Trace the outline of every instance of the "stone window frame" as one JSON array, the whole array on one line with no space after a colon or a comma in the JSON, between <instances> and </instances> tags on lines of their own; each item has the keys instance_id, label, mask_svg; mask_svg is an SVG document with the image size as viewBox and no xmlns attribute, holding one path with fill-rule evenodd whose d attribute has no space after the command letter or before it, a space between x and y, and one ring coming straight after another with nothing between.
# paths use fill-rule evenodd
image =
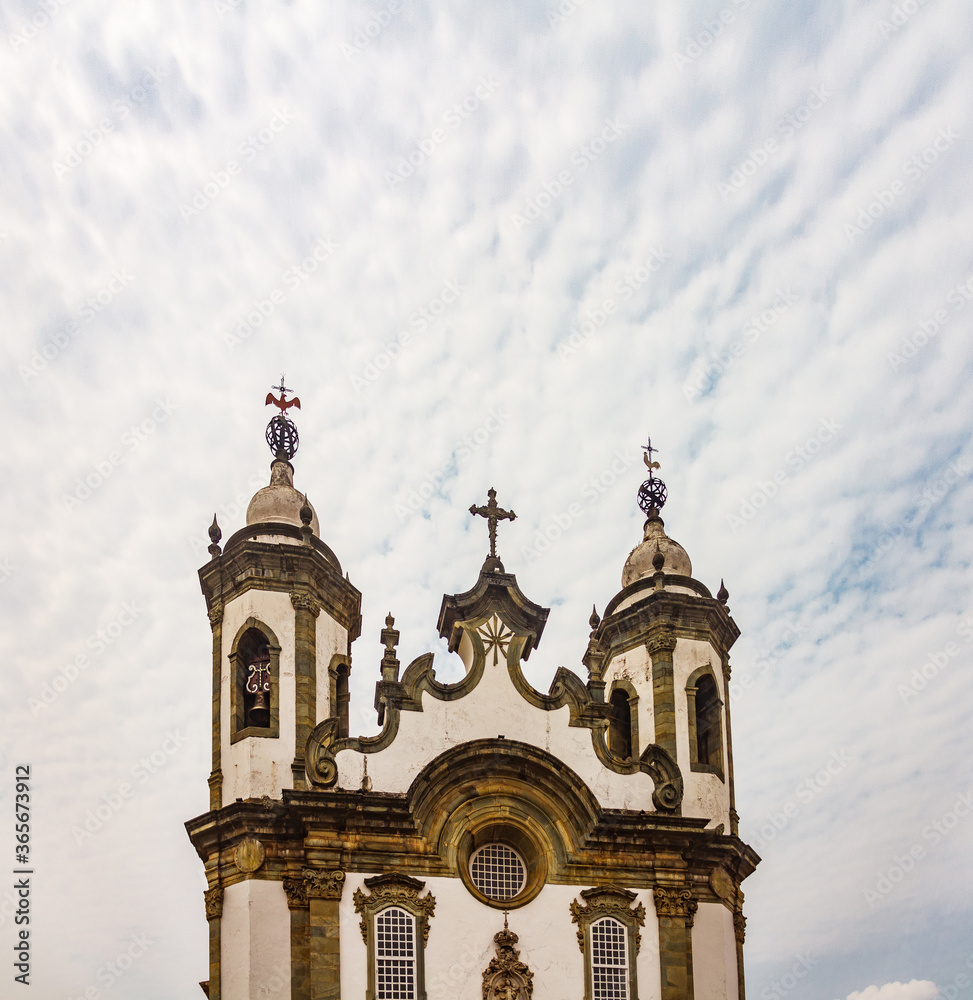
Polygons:
<instances>
[{"instance_id":1,"label":"stone window frame","mask_svg":"<svg viewBox=\"0 0 973 1000\"><path fill-rule=\"evenodd\" d=\"M690 765L690 771L715 774L721 781L725 782L724 758L725 724L725 703L720 694L720 683L712 664L707 663L695 670L687 680L686 687ZM698 761L696 698L699 680L704 676L710 676L715 686L718 723L719 730L716 745L716 761L707 763Z\"/></svg>"},{"instance_id":2,"label":"stone window frame","mask_svg":"<svg viewBox=\"0 0 973 1000\"><path fill-rule=\"evenodd\" d=\"M419 895L427 883L395 871L387 874L366 878L363 882L369 893L357 888L353 896L355 911L361 914L360 928L367 951L368 970L366 1000L376 1000L377 956L375 944L375 929L377 916L391 908L399 908L410 914L414 921L414 945L415 1000L426 1000L425 979L425 952L430 928L429 919L435 912L436 898L428 891L424 897Z\"/></svg>"},{"instance_id":3,"label":"stone window frame","mask_svg":"<svg viewBox=\"0 0 973 1000\"><path fill-rule=\"evenodd\" d=\"M630 759L638 759L640 751L638 714L639 695L636 688L631 681L623 677L619 677L614 679L608 692L607 700L610 705L612 696L616 690L623 690L627 696L629 705L629 732L631 748ZM606 735L606 745L610 745L607 733Z\"/></svg>"},{"instance_id":4,"label":"stone window frame","mask_svg":"<svg viewBox=\"0 0 973 1000\"><path fill-rule=\"evenodd\" d=\"M577 940L584 957L584 1000L593 1000L594 994L593 977L593 949L590 930L594 924L607 917L619 922L627 930L628 1000L638 1000L637 981L637 959L641 944L641 929L645 922L645 908L641 902L632 907L639 897L636 893L618 886L610 885L582 890L580 894L585 904L574 900L570 905L572 921L578 924Z\"/></svg>"},{"instance_id":5,"label":"stone window frame","mask_svg":"<svg viewBox=\"0 0 973 1000\"><path fill-rule=\"evenodd\" d=\"M281 645L275 633L265 622L251 616L239 628L233 640L229 654L230 719L229 724L231 745L249 737L264 738L279 738L280 732L279 690ZM268 642L270 654L270 724L266 727L244 726L244 687L246 680L243 666L238 659L238 647L244 636L251 628L263 633Z\"/></svg>"}]
</instances>

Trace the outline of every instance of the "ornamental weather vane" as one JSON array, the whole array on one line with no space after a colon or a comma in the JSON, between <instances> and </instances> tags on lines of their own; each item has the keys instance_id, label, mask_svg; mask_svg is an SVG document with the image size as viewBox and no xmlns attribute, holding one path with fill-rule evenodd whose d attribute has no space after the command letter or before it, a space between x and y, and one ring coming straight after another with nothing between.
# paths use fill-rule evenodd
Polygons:
<instances>
[{"instance_id":1,"label":"ornamental weather vane","mask_svg":"<svg viewBox=\"0 0 973 1000\"><path fill-rule=\"evenodd\" d=\"M646 446L642 446L644 462L649 471L649 478L641 485L638 495L638 503L643 512L648 516L653 511L658 511L664 506L667 496L667 489L664 482L654 476L654 470L660 468L660 464L652 459L653 454L659 451L652 446L650 436Z\"/></svg>"},{"instance_id":2,"label":"ornamental weather vane","mask_svg":"<svg viewBox=\"0 0 973 1000\"><path fill-rule=\"evenodd\" d=\"M496 502L496 490L491 487L488 491L488 505L478 507L474 504L469 508L471 515L478 515L487 518L489 526L490 550L490 558L497 558L496 547L496 532L498 520L505 519L516 520L516 512L503 510Z\"/></svg>"},{"instance_id":3,"label":"ornamental weather vane","mask_svg":"<svg viewBox=\"0 0 973 1000\"><path fill-rule=\"evenodd\" d=\"M296 426L285 413L291 407L301 408L300 400L297 396L288 401L285 396L293 391L285 386L283 373L279 386L270 387L280 394L279 399L269 392L264 405L276 405L281 412L274 415L266 428L266 440L276 459L289 461L295 455L299 445L299 438Z\"/></svg>"}]
</instances>

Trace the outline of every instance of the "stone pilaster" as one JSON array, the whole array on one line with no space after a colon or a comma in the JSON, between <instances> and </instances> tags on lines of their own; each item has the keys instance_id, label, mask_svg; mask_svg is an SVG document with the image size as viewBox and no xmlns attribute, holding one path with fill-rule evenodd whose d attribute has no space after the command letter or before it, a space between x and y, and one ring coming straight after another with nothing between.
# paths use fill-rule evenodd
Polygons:
<instances>
[{"instance_id":1,"label":"stone pilaster","mask_svg":"<svg viewBox=\"0 0 973 1000\"><path fill-rule=\"evenodd\" d=\"M208 611L213 636L212 651L213 684L212 691L212 770L208 780L210 791L210 810L219 809L222 805L221 735L221 681L222 659L222 625L224 614L223 601L216 601Z\"/></svg>"},{"instance_id":2,"label":"stone pilaster","mask_svg":"<svg viewBox=\"0 0 973 1000\"><path fill-rule=\"evenodd\" d=\"M221 927L224 893L222 886L218 886L204 892L205 908L209 932L209 966L208 994L209 1000L221 1000Z\"/></svg>"},{"instance_id":3,"label":"stone pilaster","mask_svg":"<svg viewBox=\"0 0 973 1000\"><path fill-rule=\"evenodd\" d=\"M340 1000L340 962L339 907L345 879L345 872L305 869L303 881L309 904L310 988L310 1000Z\"/></svg>"},{"instance_id":4,"label":"stone pilaster","mask_svg":"<svg viewBox=\"0 0 973 1000\"><path fill-rule=\"evenodd\" d=\"M652 663L653 709L655 724L655 742L669 753L673 759L677 761L676 738L676 718L673 661L673 655L676 645L676 637L667 631L650 638L646 644Z\"/></svg>"},{"instance_id":5,"label":"stone pilaster","mask_svg":"<svg viewBox=\"0 0 973 1000\"><path fill-rule=\"evenodd\" d=\"M741 911L736 911L733 916L736 946L738 989L738 1000L745 1000L745 982L743 949L745 934L746 918Z\"/></svg>"},{"instance_id":6,"label":"stone pilaster","mask_svg":"<svg viewBox=\"0 0 973 1000\"><path fill-rule=\"evenodd\" d=\"M321 609L320 604L307 594L293 592L289 597L295 610L295 678L296 694L295 757L292 765L293 787L300 790L308 788L305 769L305 751L307 739L316 722L316 658L315 651L316 619Z\"/></svg>"},{"instance_id":7,"label":"stone pilaster","mask_svg":"<svg viewBox=\"0 0 973 1000\"><path fill-rule=\"evenodd\" d=\"M667 886L657 885L653 893L659 922L659 931L661 994L662 1000L693 1000L694 994L693 978L692 927L698 904L691 889L683 885L676 884Z\"/></svg>"},{"instance_id":8,"label":"stone pilaster","mask_svg":"<svg viewBox=\"0 0 973 1000\"><path fill-rule=\"evenodd\" d=\"M290 917L291 969L291 1000L310 1000L311 995L310 970L310 915L308 895L303 878L284 877L283 886L287 899Z\"/></svg>"}]
</instances>

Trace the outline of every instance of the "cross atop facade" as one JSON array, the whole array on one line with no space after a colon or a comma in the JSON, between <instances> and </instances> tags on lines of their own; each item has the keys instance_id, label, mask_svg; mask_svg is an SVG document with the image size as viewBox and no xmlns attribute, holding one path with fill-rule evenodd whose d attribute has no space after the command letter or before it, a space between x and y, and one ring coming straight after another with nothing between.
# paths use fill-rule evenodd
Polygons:
<instances>
[{"instance_id":1,"label":"cross atop facade","mask_svg":"<svg viewBox=\"0 0 973 1000\"><path fill-rule=\"evenodd\" d=\"M489 525L490 551L490 557L496 558L496 535L497 521L503 519L515 520L516 516L515 512L503 510L496 502L496 490L491 487L488 492L488 503L484 506L477 507L474 503L470 508L470 514L486 517Z\"/></svg>"}]
</instances>

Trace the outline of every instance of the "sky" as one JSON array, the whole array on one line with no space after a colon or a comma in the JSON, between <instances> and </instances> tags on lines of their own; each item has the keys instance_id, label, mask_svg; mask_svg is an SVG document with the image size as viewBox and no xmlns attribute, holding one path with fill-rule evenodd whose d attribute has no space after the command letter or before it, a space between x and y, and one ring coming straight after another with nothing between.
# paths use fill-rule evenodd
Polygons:
<instances>
[{"instance_id":1,"label":"sky","mask_svg":"<svg viewBox=\"0 0 973 1000\"><path fill-rule=\"evenodd\" d=\"M499 554L526 594L552 612L526 674L543 691L559 665L581 672L591 606L604 610L641 531L642 446L650 434L670 496L662 517L711 591L724 579L741 636L732 653L731 712L740 833L764 859L745 885L747 994L761 1000L949 1000L973 996L973 907L968 880L973 821L973 734L967 723L973 638L970 411L973 201L970 194L973 7L961 0L770 2L343 2L7 0L0 5L0 328L3 340L0 578L6 668L0 673L0 870L13 869L15 768L31 767L32 997L184 1000L207 975L202 867L181 824L208 809L210 632L197 579L214 510L226 538L244 524L247 501L269 478L264 396L282 375L301 400L295 483L315 503L323 536L363 595L363 633L353 646L351 730L376 732L372 700L385 614L394 614L403 664L431 649L443 680L461 669L435 633L441 596L472 587L486 550L485 525L467 512L492 487L518 518L499 527ZM14 874L0 877L0 949L13 953Z\"/></svg>"}]
</instances>

